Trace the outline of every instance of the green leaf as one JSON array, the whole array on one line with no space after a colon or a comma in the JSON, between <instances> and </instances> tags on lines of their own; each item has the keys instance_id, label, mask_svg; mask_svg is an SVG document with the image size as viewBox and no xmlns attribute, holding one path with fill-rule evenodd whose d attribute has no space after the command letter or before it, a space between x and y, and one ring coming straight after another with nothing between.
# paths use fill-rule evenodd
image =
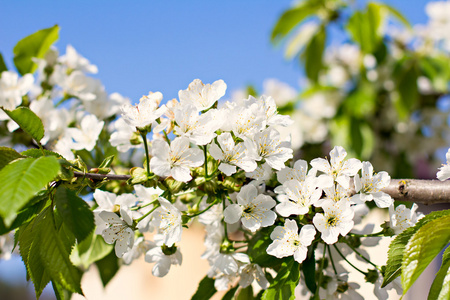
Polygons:
<instances>
[{"instance_id":1,"label":"green leaf","mask_svg":"<svg viewBox=\"0 0 450 300\"><path fill-rule=\"evenodd\" d=\"M302 263L302 271L304 275L305 281L305 283L309 290L313 293L315 293L317 288L316 279L316 269L315 271L316 264L314 251L314 247L310 246L309 248L308 246L308 253L306 258Z\"/></svg>"},{"instance_id":2,"label":"green leaf","mask_svg":"<svg viewBox=\"0 0 450 300\"><path fill-rule=\"evenodd\" d=\"M409 114L413 111L418 100L419 94L417 83L418 75L419 77L417 65L415 61L411 59L401 62L401 70L399 75L397 78L397 85L398 91L400 95L400 101L405 110Z\"/></svg>"},{"instance_id":3,"label":"green leaf","mask_svg":"<svg viewBox=\"0 0 450 300\"><path fill-rule=\"evenodd\" d=\"M70 300L73 293L63 288L61 285L54 281L52 281L52 284L53 290L57 299L58 300Z\"/></svg>"},{"instance_id":4,"label":"green leaf","mask_svg":"<svg viewBox=\"0 0 450 300\"><path fill-rule=\"evenodd\" d=\"M4 110L5 113L20 126L20 128L30 135L35 141L39 143L42 138L43 138L45 133L43 124L40 118L32 111L26 107L19 107L12 111Z\"/></svg>"},{"instance_id":5,"label":"green leaf","mask_svg":"<svg viewBox=\"0 0 450 300\"><path fill-rule=\"evenodd\" d=\"M36 296L38 299L43 290L50 280L50 278L45 269L45 267L36 251L31 253L31 249L36 237L36 233L35 226L39 221L35 221L42 218L42 216L34 219L30 222L24 225L19 228L17 238L19 246L19 251L27 270L27 279L28 281L31 277L35 288Z\"/></svg>"},{"instance_id":6,"label":"green leaf","mask_svg":"<svg viewBox=\"0 0 450 300\"><path fill-rule=\"evenodd\" d=\"M285 300L285 299L294 300L295 298L294 291L300 279L299 265L293 258L289 258L284 260L283 264L278 272L276 277L269 287L269 288L265 290L261 299L264 300L272 300L276 299Z\"/></svg>"},{"instance_id":7,"label":"green leaf","mask_svg":"<svg viewBox=\"0 0 450 300\"><path fill-rule=\"evenodd\" d=\"M1 73L8 70L8 69L4 61L2 54L0 52L0 73Z\"/></svg>"},{"instance_id":8,"label":"green leaf","mask_svg":"<svg viewBox=\"0 0 450 300\"><path fill-rule=\"evenodd\" d=\"M370 5L377 6L381 9L384 10L406 26L406 27L411 28L411 25L407 19L397 10L393 7L385 3L379 2L371 2Z\"/></svg>"},{"instance_id":9,"label":"green leaf","mask_svg":"<svg viewBox=\"0 0 450 300\"><path fill-rule=\"evenodd\" d=\"M99 168L108 168L111 164L113 161L115 156L113 155L106 157L100 165Z\"/></svg>"},{"instance_id":10,"label":"green leaf","mask_svg":"<svg viewBox=\"0 0 450 300\"><path fill-rule=\"evenodd\" d=\"M358 11L353 14L349 19L346 27L352 38L359 45L361 49L364 53L373 53L379 46L382 41L381 31L386 15L386 11L379 6L373 3L369 3L366 11Z\"/></svg>"},{"instance_id":11,"label":"green leaf","mask_svg":"<svg viewBox=\"0 0 450 300\"><path fill-rule=\"evenodd\" d=\"M234 296L239 286L238 284L237 286L236 286L228 291L224 296L222 299L223 300L233 300L234 298Z\"/></svg>"},{"instance_id":12,"label":"green leaf","mask_svg":"<svg viewBox=\"0 0 450 300\"><path fill-rule=\"evenodd\" d=\"M23 156L14 150L14 149L6 147L0 147L0 170L12 161L18 158L23 158Z\"/></svg>"},{"instance_id":13,"label":"green leaf","mask_svg":"<svg viewBox=\"0 0 450 300\"><path fill-rule=\"evenodd\" d=\"M206 276L201 280L201 281L196 292L192 297L191 300L207 300L211 298L217 291L214 285L215 280Z\"/></svg>"},{"instance_id":14,"label":"green leaf","mask_svg":"<svg viewBox=\"0 0 450 300\"><path fill-rule=\"evenodd\" d=\"M40 195L32 198L26 207L20 211L17 216L9 227L5 227L3 223L3 219L0 218L1 222L0 223L0 235L2 235L21 226L22 225L31 221L39 212L45 208L46 204L43 200L48 199L48 195ZM37 203L31 204L36 201Z\"/></svg>"},{"instance_id":15,"label":"green leaf","mask_svg":"<svg viewBox=\"0 0 450 300\"><path fill-rule=\"evenodd\" d=\"M95 229L94 216L88 204L83 200L77 196L75 192L61 186L57 188L55 196L56 206L63 219L63 221L73 233L79 242L83 241Z\"/></svg>"},{"instance_id":16,"label":"green leaf","mask_svg":"<svg viewBox=\"0 0 450 300\"><path fill-rule=\"evenodd\" d=\"M70 257L72 262L76 265L81 267L87 270L91 264L102 259L108 255L113 249L115 245L107 244L101 236L91 233L90 236L76 246L73 250Z\"/></svg>"},{"instance_id":17,"label":"green leaf","mask_svg":"<svg viewBox=\"0 0 450 300\"><path fill-rule=\"evenodd\" d=\"M276 42L283 38L294 28L300 23L307 18L314 15L319 10L320 6L318 3L313 3L306 1L301 3L297 6L293 8L286 10L278 20L272 32L271 37L271 42Z\"/></svg>"},{"instance_id":18,"label":"green leaf","mask_svg":"<svg viewBox=\"0 0 450 300\"><path fill-rule=\"evenodd\" d=\"M20 154L29 157L38 158L44 156L53 156L59 159L61 159L64 157L60 154L46 149L28 149L24 151Z\"/></svg>"},{"instance_id":19,"label":"green leaf","mask_svg":"<svg viewBox=\"0 0 450 300\"><path fill-rule=\"evenodd\" d=\"M18 212L32 197L49 183L58 173L60 166L56 158L52 157L42 157L37 159L31 158L18 159L4 167L0 172L0 181L4 185L0 192L0 215L4 218L5 226L10 226L15 218Z\"/></svg>"},{"instance_id":20,"label":"green leaf","mask_svg":"<svg viewBox=\"0 0 450 300\"><path fill-rule=\"evenodd\" d=\"M106 256L100 260L96 261L96 264L104 287L106 286L115 275L119 269L118 259L115 253L114 249L112 249L112 251Z\"/></svg>"},{"instance_id":21,"label":"green leaf","mask_svg":"<svg viewBox=\"0 0 450 300\"><path fill-rule=\"evenodd\" d=\"M443 254L441 267L436 275L429 292L428 300L446 300L450 299L450 247L447 247Z\"/></svg>"},{"instance_id":22,"label":"green leaf","mask_svg":"<svg viewBox=\"0 0 450 300\"><path fill-rule=\"evenodd\" d=\"M402 269L403 254L404 254L406 246L411 237L423 226L429 222L444 216L450 215L450 210L441 211L433 212L420 219L414 227L408 228L394 238L389 247L388 255L388 259L385 272L383 276L384 280L381 287L384 287L391 282L397 277L401 275Z\"/></svg>"},{"instance_id":23,"label":"green leaf","mask_svg":"<svg viewBox=\"0 0 450 300\"><path fill-rule=\"evenodd\" d=\"M262 267L272 267L281 265L283 260L271 255L267 254L266 248L274 241L270 237L270 235L272 228L266 227L258 231L252 238L249 243L247 253L251 259L252 262Z\"/></svg>"},{"instance_id":24,"label":"green leaf","mask_svg":"<svg viewBox=\"0 0 450 300\"><path fill-rule=\"evenodd\" d=\"M405 294L423 271L429 264L450 241L450 216L443 216L443 217L436 219L421 227L410 239L405 249L402 264L402 281L403 293Z\"/></svg>"},{"instance_id":25,"label":"green leaf","mask_svg":"<svg viewBox=\"0 0 450 300\"><path fill-rule=\"evenodd\" d=\"M305 50L302 55L302 59L304 63L305 67L305 71L307 76L311 81L316 82L318 81L319 74L323 67L323 62L322 58L325 47L326 37L326 31L324 26L322 25L317 31L315 35L311 38Z\"/></svg>"},{"instance_id":26,"label":"green leaf","mask_svg":"<svg viewBox=\"0 0 450 300\"><path fill-rule=\"evenodd\" d=\"M58 228L54 226L59 223L55 218L51 207L48 207L36 218L25 229L21 228L21 232L25 234L31 232L32 236L31 246L29 247L29 251L27 263L29 267L30 276L34 283L37 294L41 292L41 288L47 284L49 279L57 283L70 292L82 293L80 284L81 280L81 273L70 261L69 256L72 244L67 237L68 232L63 230L63 225Z\"/></svg>"},{"instance_id":27,"label":"green leaf","mask_svg":"<svg viewBox=\"0 0 450 300\"><path fill-rule=\"evenodd\" d=\"M59 26L55 25L55 26L45 29L40 30L30 35L19 41L13 50L14 56L14 63L17 69L21 75L28 73L33 73L37 67L36 63L33 62L32 58L43 58L46 53L50 48L53 43L58 39L59 35Z\"/></svg>"},{"instance_id":28,"label":"green leaf","mask_svg":"<svg viewBox=\"0 0 450 300\"><path fill-rule=\"evenodd\" d=\"M236 298L236 300L252 300L254 299L254 295L252 286L250 284L249 286L245 288L241 288Z\"/></svg>"}]
</instances>

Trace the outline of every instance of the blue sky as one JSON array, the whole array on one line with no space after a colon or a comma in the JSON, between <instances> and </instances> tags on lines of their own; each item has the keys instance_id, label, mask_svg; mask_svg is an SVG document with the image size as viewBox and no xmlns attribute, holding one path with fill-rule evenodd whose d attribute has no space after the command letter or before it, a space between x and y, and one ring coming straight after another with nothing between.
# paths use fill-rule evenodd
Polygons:
<instances>
[{"instance_id":1,"label":"blue sky","mask_svg":"<svg viewBox=\"0 0 450 300\"><path fill-rule=\"evenodd\" d=\"M174 1L112 1L36 1L24 0L22 1L1 1L0 6L2 13L0 20L0 49L9 67L12 68L12 50L16 42L37 30L58 24L61 28L59 40L56 45L64 54L66 45L70 44L99 68L98 78L102 80L108 92L118 92L131 98L133 102L149 91L162 91L166 100L177 96L178 90L183 89L195 78L201 78L206 84L222 78L228 85L228 91L239 88L251 83L260 88L265 78L276 78L298 87L300 68L296 62L286 61L283 57L283 48L270 45L269 36L272 28L280 14L291 5L292 0L282 0ZM414 23L425 22L426 18L423 10L426 0L405 1L404 0L387 1L399 9Z\"/></svg>"}]
</instances>

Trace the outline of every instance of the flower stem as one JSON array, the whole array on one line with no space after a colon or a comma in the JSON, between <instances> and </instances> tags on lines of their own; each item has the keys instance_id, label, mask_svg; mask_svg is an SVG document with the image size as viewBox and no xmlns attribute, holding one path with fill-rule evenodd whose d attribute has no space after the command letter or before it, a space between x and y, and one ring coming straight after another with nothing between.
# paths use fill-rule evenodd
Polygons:
<instances>
[{"instance_id":1,"label":"flower stem","mask_svg":"<svg viewBox=\"0 0 450 300\"><path fill-rule=\"evenodd\" d=\"M144 144L145 151L146 155L146 160L147 172L147 176L150 177L150 173L149 156L148 144L147 141L146 132L139 130L139 132L143 140Z\"/></svg>"},{"instance_id":2,"label":"flower stem","mask_svg":"<svg viewBox=\"0 0 450 300\"><path fill-rule=\"evenodd\" d=\"M189 215L190 218L196 217L196 216L200 215L210 209L210 208L217 203L214 202L212 203L208 206L208 207L203 210L192 215Z\"/></svg>"},{"instance_id":3,"label":"flower stem","mask_svg":"<svg viewBox=\"0 0 450 300\"><path fill-rule=\"evenodd\" d=\"M329 245L327 243L326 247L327 246L330 259L332 266L333 269L335 274L337 275L338 273L334 263L334 259L333 261L331 250Z\"/></svg>"},{"instance_id":4,"label":"flower stem","mask_svg":"<svg viewBox=\"0 0 450 300\"><path fill-rule=\"evenodd\" d=\"M154 207L148 212L139 218L135 220L136 222L137 223L138 223L153 212L154 211L160 206L158 202L157 206L156 204L155 207Z\"/></svg>"},{"instance_id":5,"label":"flower stem","mask_svg":"<svg viewBox=\"0 0 450 300\"><path fill-rule=\"evenodd\" d=\"M347 245L359 256L368 263L375 267L376 269L380 270L380 268L375 264L368 259L364 256L358 251L349 243L346 242Z\"/></svg>"},{"instance_id":6,"label":"flower stem","mask_svg":"<svg viewBox=\"0 0 450 300\"><path fill-rule=\"evenodd\" d=\"M386 231L383 230L381 231L376 233L368 234L363 234L349 233L349 235L359 237L373 237L384 236L384 232Z\"/></svg>"},{"instance_id":7,"label":"flower stem","mask_svg":"<svg viewBox=\"0 0 450 300\"><path fill-rule=\"evenodd\" d=\"M208 176L207 160L207 146L205 146L207 145L203 146L203 150L205 159L204 165L205 173L205 178L209 177Z\"/></svg>"},{"instance_id":8,"label":"flower stem","mask_svg":"<svg viewBox=\"0 0 450 300\"><path fill-rule=\"evenodd\" d=\"M322 282L323 273L325 258L327 248L324 244L324 247L322 259L320 267L318 282L315 293L315 297L317 298L319 294L319 290Z\"/></svg>"},{"instance_id":9,"label":"flower stem","mask_svg":"<svg viewBox=\"0 0 450 300\"><path fill-rule=\"evenodd\" d=\"M344 260L352 267L356 270L365 275L369 274L368 273L363 271L355 266L349 261L346 258L337 247L335 244L333 245L335 249Z\"/></svg>"}]
</instances>

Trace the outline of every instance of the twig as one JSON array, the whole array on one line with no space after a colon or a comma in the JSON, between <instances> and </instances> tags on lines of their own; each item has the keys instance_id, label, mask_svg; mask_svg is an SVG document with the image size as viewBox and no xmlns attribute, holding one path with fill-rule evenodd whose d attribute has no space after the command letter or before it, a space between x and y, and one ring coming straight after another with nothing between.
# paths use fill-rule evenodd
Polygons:
<instances>
[{"instance_id":1,"label":"twig","mask_svg":"<svg viewBox=\"0 0 450 300\"><path fill-rule=\"evenodd\" d=\"M429 180L415 179L392 179L389 186L381 190L389 195L394 199L398 201L406 201L424 204L425 205L429 205L441 203L450 203L450 181ZM132 177L129 175L101 174L92 173L74 172L75 177L83 177L98 180L108 179L109 180L127 180ZM354 195L356 193L352 182L351 186L350 195Z\"/></svg>"}]
</instances>

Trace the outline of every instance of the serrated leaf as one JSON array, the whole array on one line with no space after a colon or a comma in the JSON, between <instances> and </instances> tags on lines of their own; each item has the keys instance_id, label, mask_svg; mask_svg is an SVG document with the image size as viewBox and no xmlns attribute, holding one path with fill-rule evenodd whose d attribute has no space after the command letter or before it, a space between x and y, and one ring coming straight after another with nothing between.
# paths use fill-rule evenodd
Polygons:
<instances>
[{"instance_id":1,"label":"serrated leaf","mask_svg":"<svg viewBox=\"0 0 450 300\"><path fill-rule=\"evenodd\" d=\"M55 157L42 157L37 159L31 158L17 159L0 170L0 181L4 185L0 192L0 214L4 219L6 226L10 226L15 218L19 210L38 192L54 179L60 169L60 165Z\"/></svg>"},{"instance_id":2,"label":"serrated leaf","mask_svg":"<svg viewBox=\"0 0 450 300\"><path fill-rule=\"evenodd\" d=\"M443 216L424 225L413 235L406 246L402 264L402 281L403 293L405 294L423 271L429 264L450 241L450 216Z\"/></svg>"},{"instance_id":3,"label":"serrated leaf","mask_svg":"<svg viewBox=\"0 0 450 300\"><path fill-rule=\"evenodd\" d=\"M18 212L18 214L11 225L12 226L1 228L3 224L3 220L0 216L1 223L0 221L0 235L2 235L21 226L22 225L31 221L46 205L40 200L48 199L48 196L36 196L31 199L29 203L25 208ZM31 203L35 201L38 201L32 205Z\"/></svg>"},{"instance_id":4,"label":"serrated leaf","mask_svg":"<svg viewBox=\"0 0 450 300\"><path fill-rule=\"evenodd\" d=\"M20 227L18 231L19 231L18 240L20 253L27 270L27 280L32 279L34 286L37 300L39 298L43 290L50 281L50 278L41 259L39 255L39 251L32 251L33 247L37 247L39 246L34 244L39 235L39 231L36 226L40 221L44 215L40 215L36 218L35 218L30 222Z\"/></svg>"},{"instance_id":5,"label":"serrated leaf","mask_svg":"<svg viewBox=\"0 0 450 300\"><path fill-rule=\"evenodd\" d=\"M89 205L83 200L77 196L75 192L61 186L57 188L55 195L56 206L63 219L63 221L73 233L79 242L83 241L95 228L94 215L90 209Z\"/></svg>"},{"instance_id":6,"label":"serrated leaf","mask_svg":"<svg viewBox=\"0 0 450 300\"><path fill-rule=\"evenodd\" d=\"M389 247L388 255L388 259L384 276L384 280L381 287L384 287L391 282L397 277L400 276L402 269L403 253L404 255L405 248L410 238L423 226L431 221L444 216L450 215L450 210L443 211L439 211L433 212L427 215L423 218L419 220L417 224L413 227L407 229L395 237L395 238L391 243Z\"/></svg>"},{"instance_id":7,"label":"serrated leaf","mask_svg":"<svg viewBox=\"0 0 450 300\"><path fill-rule=\"evenodd\" d=\"M6 147L0 147L0 170L12 161L18 158L23 158L23 156L14 150L14 149Z\"/></svg>"},{"instance_id":8,"label":"serrated leaf","mask_svg":"<svg viewBox=\"0 0 450 300\"><path fill-rule=\"evenodd\" d=\"M33 62L32 58L43 58L46 53L50 48L53 43L58 39L59 33L59 26L55 24L55 26L48 28L40 30L24 38L17 43L13 50L14 56L14 63L17 69L21 75L28 73L32 73L37 69L37 64Z\"/></svg>"},{"instance_id":9,"label":"serrated leaf","mask_svg":"<svg viewBox=\"0 0 450 300\"><path fill-rule=\"evenodd\" d=\"M191 300L207 300L211 298L217 291L214 285L215 280L206 276L200 281L196 293L192 296Z\"/></svg>"},{"instance_id":10,"label":"serrated leaf","mask_svg":"<svg viewBox=\"0 0 450 300\"><path fill-rule=\"evenodd\" d=\"M35 240L30 251L30 258L33 253L37 252L41 260L45 267L45 270L49 275L52 280L62 285L63 288L69 291L82 294L81 285L81 273L71 262L69 258L71 248L70 244L67 244L65 239L60 238L65 234L60 235L59 230L55 226L56 222L52 211L49 207L43 214L42 218L37 219L35 226L36 233L35 236Z\"/></svg>"},{"instance_id":11,"label":"serrated leaf","mask_svg":"<svg viewBox=\"0 0 450 300\"><path fill-rule=\"evenodd\" d=\"M70 300L73 293L65 289L58 283L54 281L52 281L52 286L57 300Z\"/></svg>"},{"instance_id":12,"label":"serrated leaf","mask_svg":"<svg viewBox=\"0 0 450 300\"><path fill-rule=\"evenodd\" d=\"M304 2L293 8L286 10L278 20L272 32L271 37L271 41L274 42L278 41L283 38L294 28L304 20L309 17L314 15L321 6L317 3Z\"/></svg>"},{"instance_id":13,"label":"serrated leaf","mask_svg":"<svg viewBox=\"0 0 450 300\"><path fill-rule=\"evenodd\" d=\"M295 296L294 291L300 279L299 264L292 258L287 258L283 263L277 274L276 278L274 280L270 285L269 288L265 290L261 298L263 300L271 300L275 299L290 300L294 300Z\"/></svg>"},{"instance_id":14,"label":"serrated leaf","mask_svg":"<svg viewBox=\"0 0 450 300\"><path fill-rule=\"evenodd\" d=\"M28 149L22 152L21 151L21 155L29 157L38 158L44 156L53 156L59 159L61 159L64 157L60 154L46 149Z\"/></svg>"},{"instance_id":15,"label":"serrated leaf","mask_svg":"<svg viewBox=\"0 0 450 300\"><path fill-rule=\"evenodd\" d=\"M8 70L8 69L4 61L2 54L0 52L0 73Z\"/></svg>"},{"instance_id":16,"label":"serrated leaf","mask_svg":"<svg viewBox=\"0 0 450 300\"><path fill-rule=\"evenodd\" d=\"M42 138L43 138L45 133L43 124L40 118L32 111L26 107L19 107L12 111L6 110L4 108L4 112L14 121L27 133L37 142L39 143Z\"/></svg>"},{"instance_id":17,"label":"serrated leaf","mask_svg":"<svg viewBox=\"0 0 450 300\"><path fill-rule=\"evenodd\" d=\"M116 255L114 250L112 250L109 254L102 259L97 261L96 262L97 267L104 287L107 287L106 286L115 275L119 269L118 259Z\"/></svg>"},{"instance_id":18,"label":"serrated leaf","mask_svg":"<svg viewBox=\"0 0 450 300\"><path fill-rule=\"evenodd\" d=\"M428 300L446 300L450 299L450 247L447 247L443 254L441 267L436 275L429 292Z\"/></svg>"}]
</instances>

